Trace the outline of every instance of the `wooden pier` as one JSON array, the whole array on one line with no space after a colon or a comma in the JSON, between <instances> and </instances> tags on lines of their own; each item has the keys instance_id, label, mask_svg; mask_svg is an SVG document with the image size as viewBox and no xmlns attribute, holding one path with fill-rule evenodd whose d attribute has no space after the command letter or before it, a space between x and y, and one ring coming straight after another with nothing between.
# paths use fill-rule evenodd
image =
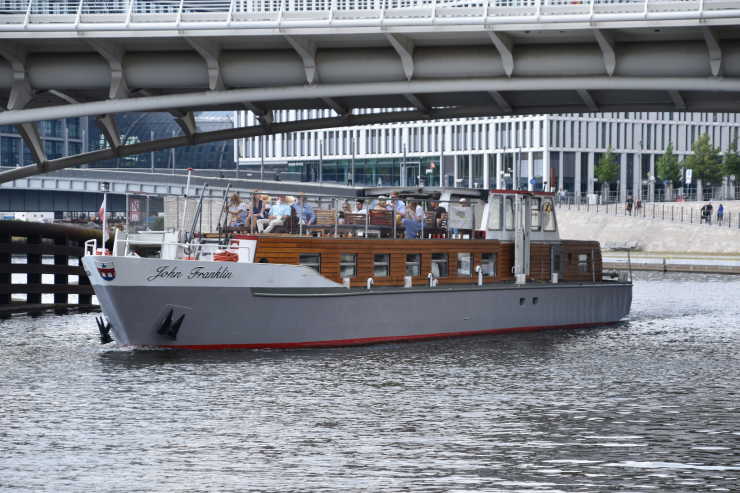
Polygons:
<instances>
[{"instance_id":1,"label":"wooden pier","mask_svg":"<svg viewBox=\"0 0 740 493\"><path fill-rule=\"evenodd\" d=\"M85 310L97 310L98 306L92 304L93 290L79 260L83 255L85 241L94 238L101 239L101 231L70 226L16 221L0 221L0 317L15 313L30 313L51 310L62 312L72 309ZM26 274L26 283L13 283L13 274ZM53 283L46 284L42 282L42 274L53 274ZM13 300L14 294L26 294L26 301ZM44 294L53 295L53 302L43 302L42 298ZM69 275L78 275L78 283L69 283ZM69 301L72 294L78 295L76 304ZM53 263L44 263L44 257L53 259ZM69 265L72 258L77 259L77 265ZM25 263L21 260L25 256Z\"/></svg>"}]
</instances>

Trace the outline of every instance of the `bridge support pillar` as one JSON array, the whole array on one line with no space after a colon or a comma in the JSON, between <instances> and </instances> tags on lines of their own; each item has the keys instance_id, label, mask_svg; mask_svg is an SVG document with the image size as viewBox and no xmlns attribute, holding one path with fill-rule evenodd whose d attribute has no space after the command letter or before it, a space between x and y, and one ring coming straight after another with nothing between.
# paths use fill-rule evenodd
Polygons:
<instances>
[{"instance_id":1,"label":"bridge support pillar","mask_svg":"<svg viewBox=\"0 0 740 493\"><path fill-rule=\"evenodd\" d=\"M500 152L496 154L496 189L504 189L503 170L502 168L503 164L503 154Z\"/></svg>"},{"instance_id":2,"label":"bridge support pillar","mask_svg":"<svg viewBox=\"0 0 740 493\"><path fill-rule=\"evenodd\" d=\"M535 178L534 165L534 153L531 151L527 153L527 191L534 191L535 185L531 182Z\"/></svg>"},{"instance_id":3,"label":"bridge support pillar","mask_svg":"<svg viewBox=\"0 0 740 493\"><path fill-rule=\"evenodd\" d=\"M638 153L633 155L633 198L635 202L638 200L642 200L642 155Z\"/></svg>"},{"instance_id":4,"label":"bridge support pillar","mask_svg":"<svg viewBox=\"0 0 740 493\"><path fill-rule=\"evenodd\" d=\"M487 151L484 155L483 178L483 189L490 189L490 170L489 172L491 156Z\"/></svg>"},{"instance_id":5,"label":"bridge support pillar","mask_svg":"<svg viewBox=\"0 0 740 493\"><path fill-rule=\"evenodd\" d=\"M82 294L82 293L78 295L78 305L92 305L92 294ZM88 275L80 274L78 284L80 287L85 286L90 286L90 281ZM80 241L79 244L80 247L84 248L84 241ZM77 258L80 265L82 265L81 258Z\"/></svg>"}]
</instances>

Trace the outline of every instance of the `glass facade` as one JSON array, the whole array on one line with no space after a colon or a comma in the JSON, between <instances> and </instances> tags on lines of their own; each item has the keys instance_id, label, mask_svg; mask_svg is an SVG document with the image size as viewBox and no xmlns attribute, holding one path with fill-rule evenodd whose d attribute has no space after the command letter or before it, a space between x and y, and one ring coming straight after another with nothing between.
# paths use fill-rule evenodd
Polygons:
<instances>
[{"instance_id":1,"label":"glass facade","mask_svg":"<svg viewBox=\"0 0 740 493\"><path fill-rule=\"evenodd\" d=\"M740 121L737 114L672 112L621 112L609 113L515 116L398 123L299 132L238 140L237 149L240 166L248 168L262 164L292 172L295 179L369 185L389 185L412 186L422 182L432 185L560 191L578 196L599 193L601 186L595 179L595 168L603 154L611 148L620 167L618 182L609 185L622 199L629 195L644 195L650 182L657 189L663 189L655 177L655 161L671 143L680 161L690 153L693 142L701 135L708 134L713 145L724 152L739 135ZM274 121L293 121L332 116L331 110L282 110L274 112ZM242 112L235 116L238 126L256 125L257 121L252 113ZM355 113L370 113L377 110L355 110Z\"/></svg>"}]
</instances>

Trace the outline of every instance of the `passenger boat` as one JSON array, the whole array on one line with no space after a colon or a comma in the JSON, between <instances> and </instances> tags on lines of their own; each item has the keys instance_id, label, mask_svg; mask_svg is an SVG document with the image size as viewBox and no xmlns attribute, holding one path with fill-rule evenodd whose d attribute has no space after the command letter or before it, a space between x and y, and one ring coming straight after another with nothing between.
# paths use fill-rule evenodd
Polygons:
<instances>
[{"instance_id":1,"label":"passenger boat","mask_svg":"<svg viewBox=\"0 0 740 493\"><path fill-rule=\"evenodd\" d=\"M599 242L560 240L552 194L502 190L482 191L416 190L412 194L448 203L448 230L442 232L432 217L418 239L396 239L398 225L367 218L363 223L339 225L339 221L300 230L291 234L233 234L226 239L185 238L178 232L128 235L118 232L112 252L102 252L94 242L88 245L83 264L105 316L99 322L102 340L110 340L109 330L118 343L130 346L201 349L323 347L546 329L601 326L616 323L629 313L632 293L631 280L602 281L602 262ZM147 257L141 256L141 245L157 245L158 255Z\"/></svg>"}]
</instances>

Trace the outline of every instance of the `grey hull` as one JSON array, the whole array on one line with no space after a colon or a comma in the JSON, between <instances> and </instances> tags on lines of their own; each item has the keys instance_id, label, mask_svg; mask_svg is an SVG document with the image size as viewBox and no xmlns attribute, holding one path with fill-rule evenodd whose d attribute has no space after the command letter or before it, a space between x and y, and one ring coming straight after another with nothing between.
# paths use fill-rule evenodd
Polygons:
<instances>
[{"instance_id":1,"label":"grey hull","mask_svg":"<svg viewBox=\"0 0 740 493\"><path fill-rule=\"evenodd\" d=\"M153 286L96 286L104 312L112 322L114 335L119 343L140 346L160 346L193 348L264 347L287 347L348 345L408 339L451 336L502 331L603 325L616 322L629 313L633 287L630 283L600 282L594 283L529 284L521 286L500 283L489 287L383 288L373 290L330 288L296 289L283 288L197 287ZM186 315L175 338L157 333L171 309L174 319Z\"/></svg>"}]
</instances>

